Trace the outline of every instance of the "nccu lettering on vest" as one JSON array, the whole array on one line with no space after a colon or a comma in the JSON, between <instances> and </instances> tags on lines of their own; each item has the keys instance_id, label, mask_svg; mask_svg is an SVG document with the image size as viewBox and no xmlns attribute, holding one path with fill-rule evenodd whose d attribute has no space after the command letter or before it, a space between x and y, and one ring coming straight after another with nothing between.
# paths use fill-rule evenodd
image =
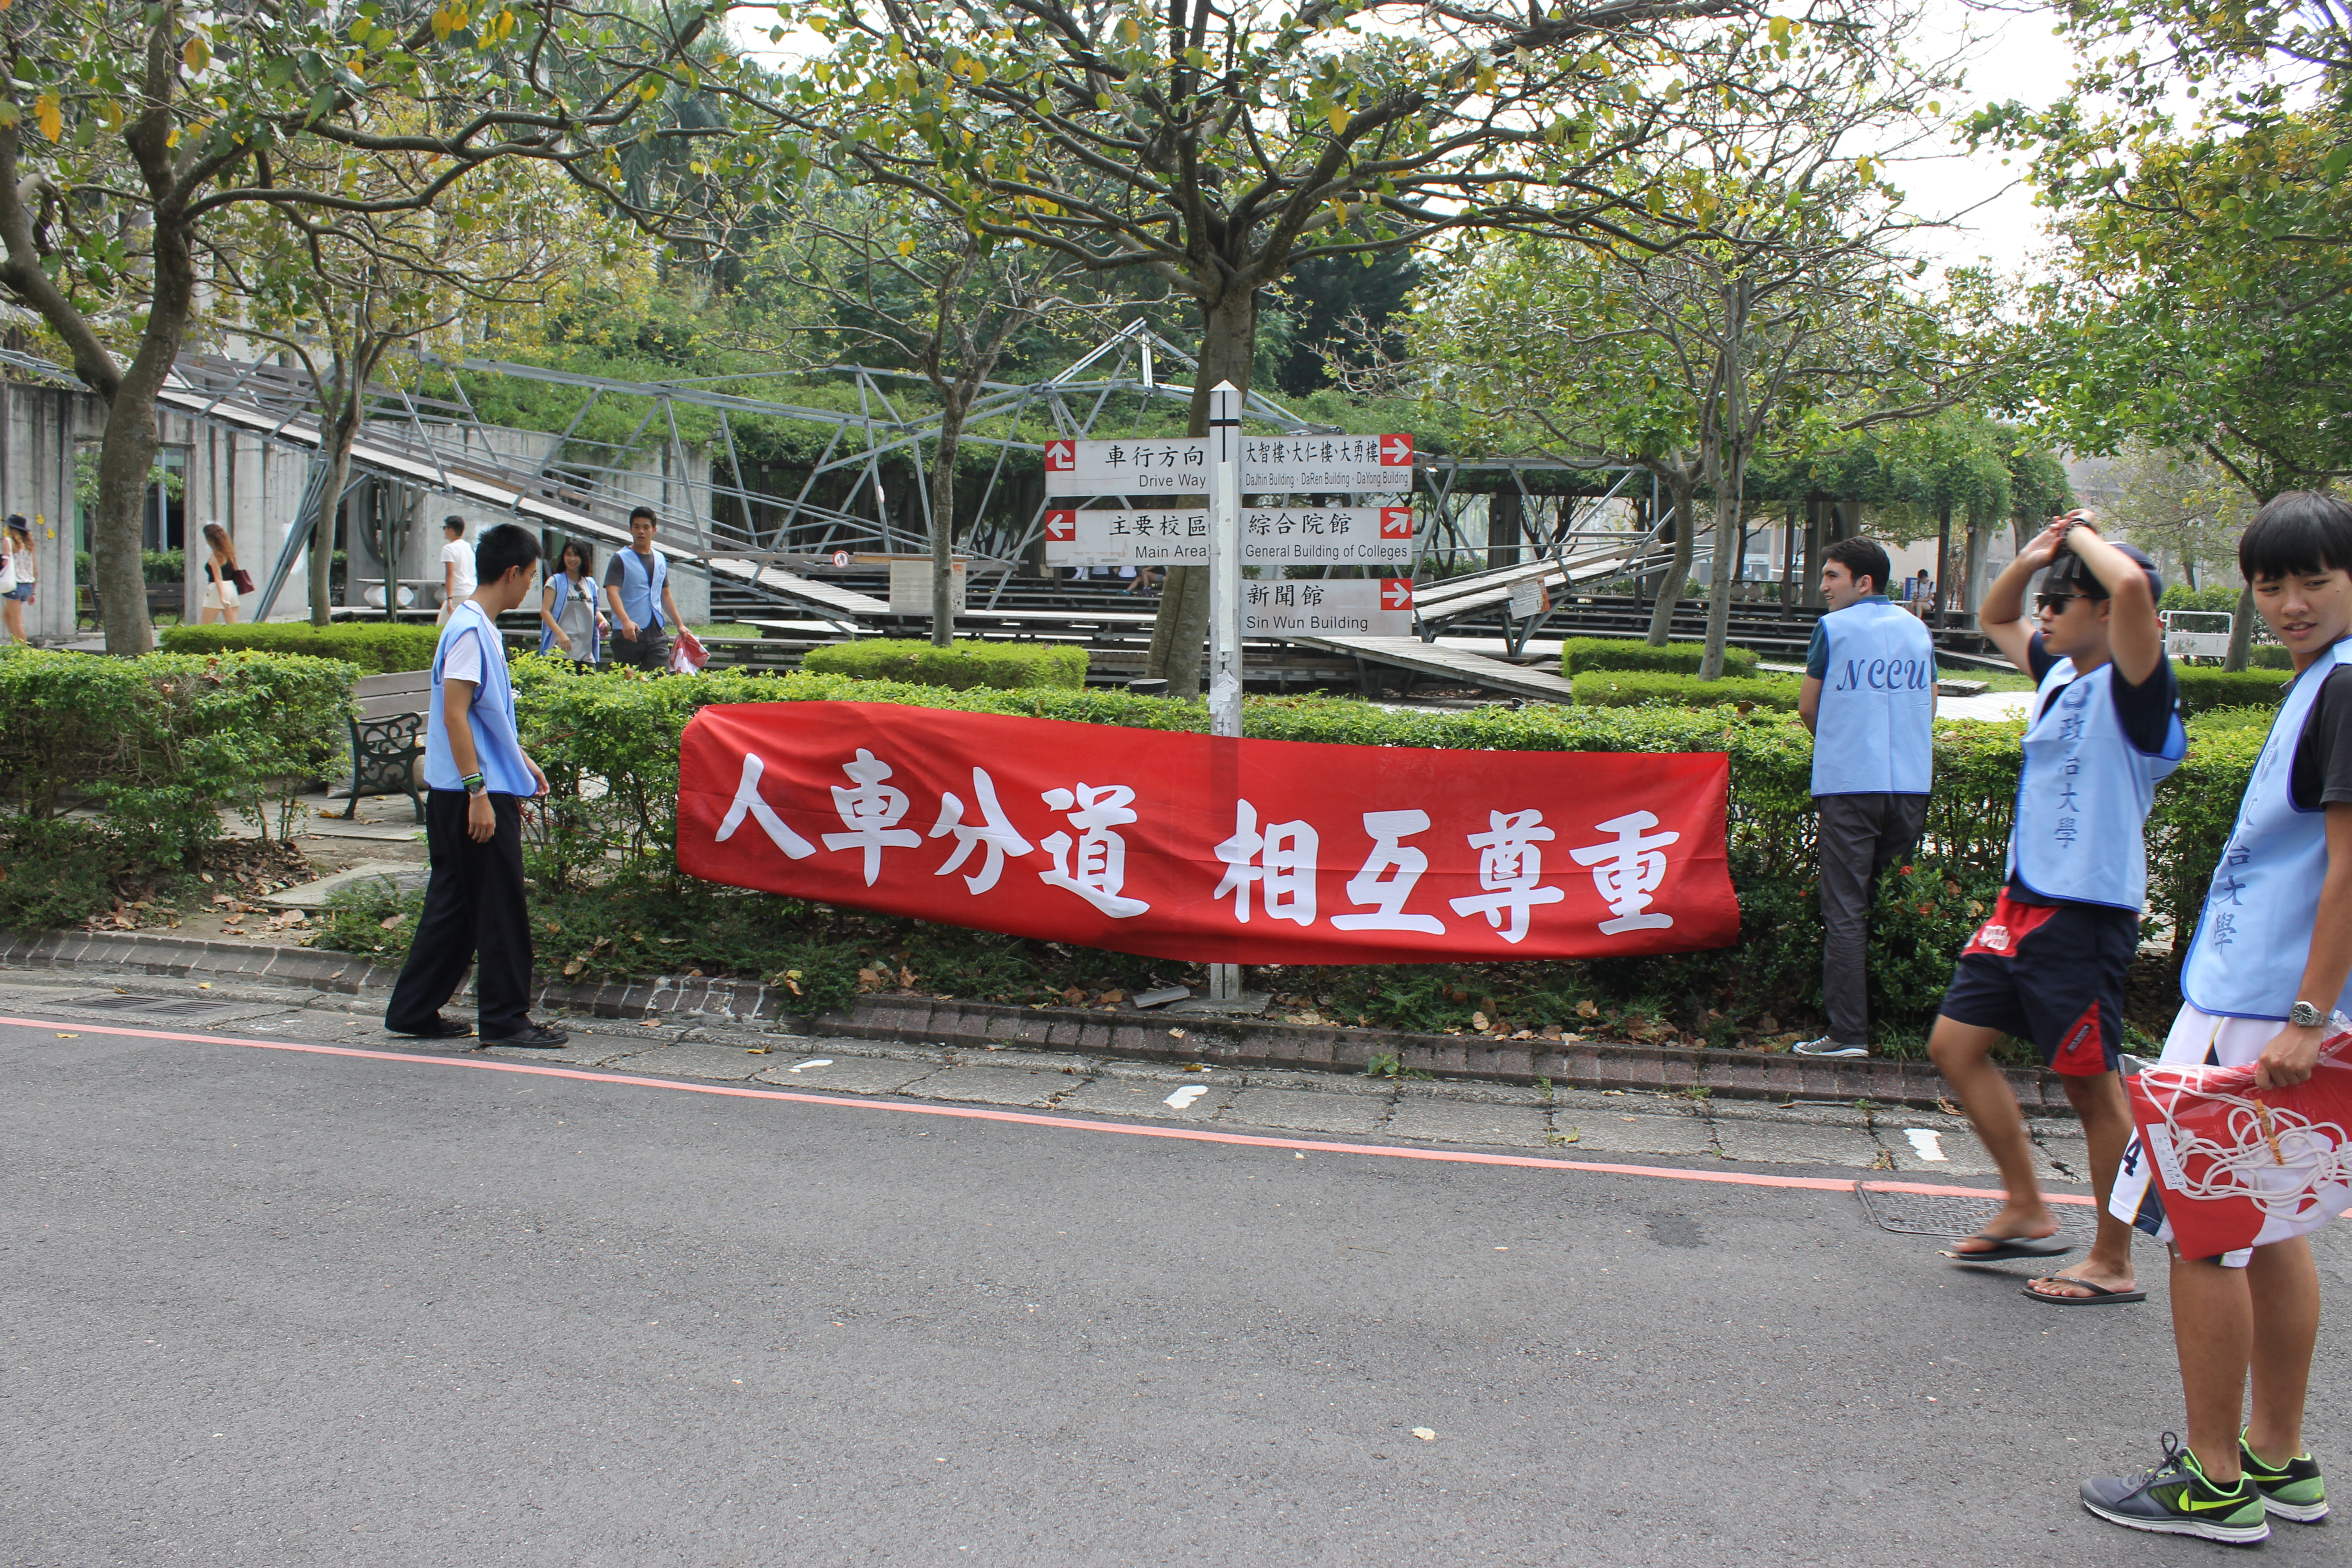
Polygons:
<instances>
[{"instance_id":1,"label":"nccu lettering on vest","mask_svg":"<svg viewBox=\"0 0 2352 1568\"><path fill-rule=\"evenodd\" d=\"M519 742L515 703L502 640L482 608L469 600L461 605L443 629L433 663L434 692L429 705L425 780L427 789L454 791L463 787L445 725L441 684L447 654L457 637L470 633L477 637L482 674L467 716L478 766L488 792L525 796L536 795L537 786Z\"/></svg>"},{"instance_id":2,"label":"nccu lettering on vest","mask_svg":"<svg viewBox=\"0 0 2352 1568\"><path fill-rule=\"evenodd\" d=\"M2045 676L2033 700L2037 715L2023 741L2023 762L2007 868L2032 892L2045 898L2140 910L2146 892L2145 823L2157 784L2177 767L2186 752L2186 732L2177 713L2170 717L2163 751L2145 753L2134 744L2115 710L2111 662L2077 679L2072 660L2063 658Z\"/></svg>"},{"instance_id":3,"label":"nccu lettering on vest","mask_svg":"<svg viewBox=\"0 0 2352 1568\"><path fill-rule=\"evenodd\" d=\"M646 557L633 547L615 552L623 578L620 586L621 605L631 620L642 627L661 628L664 623L660 609L661 592L667 578L667 558L657 551L653 553L649 568Z\"/></svg>"},{"instance_id":4,"label":"nccu lettering on vest","mask_svg":"<svg viewBox=\"0 0 2352 1568\"><path fill-rule=\"evenodd\" d=\"M2252 773L2234 826L2214 873L2182 976L2183 994L2198 1009L2212 1015L2284 1020L2298 997L2316 917L2316 900L2327 868L2325 809L2305 811L2294 804L2291 785L2294 754L2326 678L2352 663L2352 639L2345 639L2297 676L2286 693ZM2347 985L2336 1005L2352 1010L2352 984Z\"/></svg>"},{"instance_id":5,"label":"nccu lettering on vest","mask_svg":"<svg viewBox=\"0 0 2352 1568\"><path fill-rule=\"evenodd\" d=\"M1811 792L1814 796L1869 794L1926 795L1931 790L1935 667L1931 635L1917 617L1884 601L1866 600L1821 617L1829 652L1817 715Z\"/></svg>"}]
</instances>

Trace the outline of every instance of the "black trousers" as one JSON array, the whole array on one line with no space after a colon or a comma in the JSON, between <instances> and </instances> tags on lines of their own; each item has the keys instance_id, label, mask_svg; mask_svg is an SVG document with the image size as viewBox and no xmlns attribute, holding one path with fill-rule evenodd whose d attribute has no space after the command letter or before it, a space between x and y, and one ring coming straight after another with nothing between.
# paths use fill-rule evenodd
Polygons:
<instances>
[{"instance_id":1,"label":"black trousers","mask_svg":"<svg viewBox=\"0 0 2352 1568\"><path fill-rule=\"evenodd\" d=\"M1924 795L1868 794L1819 796L1820 900L1824 924L1823 1003L1832 1038L1840 1045L1869 1045L1866 963L1869 910L1878 878L1920 839L1929 796Z\"/></svg>"},{"instance_id":2,"label":"black trousers","mask_svg":"<svg viewBox=\"0 0 2352 1568\"><path fill-rule=\"evenodd\" d=\"M423 913L414 942L387 1007L385 1026L408 1033L426 1026L461 984L467 966L477 962L478 1030L486 1039L517 1031L527 1023L534 962L520 848L520 814L517 796L494 792L488 795L496 818L496 830L488 843L476 843L467 833L467 797L462 790L428 791L426 816L430 874Z\"/></svg>"},{"instance_id":3,"label":"black trousers","mask_svg":"<svg viewBox=\"0 0 2352 1568\"><path fill-rule=\"evenodd\" d=\"M671 641L664 629L641 625L638 637L630 638L616 628L604 645L608 661L657 673L667 671L671 651Z\"/></svg>"}]
</instances>

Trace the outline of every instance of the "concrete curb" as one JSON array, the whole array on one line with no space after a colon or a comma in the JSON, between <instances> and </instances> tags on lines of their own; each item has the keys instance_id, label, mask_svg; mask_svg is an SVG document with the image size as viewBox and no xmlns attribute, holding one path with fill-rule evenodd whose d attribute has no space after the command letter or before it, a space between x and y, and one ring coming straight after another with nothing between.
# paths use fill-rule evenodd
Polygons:
<instances>
[{"instance_id":1,"label":"concrete curb","mask_svg":"<svg viewBox=\"0 0 2352 1568\"><path fill-rule=\"evenodd\" d=\"M1140 1059L1360 1073L1375 1056L1394 1056L1402 1072L1526 1085L1542 1078L1562 1087L1709 1094L1728 1099L1870 1102L1935 1110L1948 1090L1927 1062L1801 1058L1786 1055L1598 1042L1512 1041L1181 1014L1109 1013L882 994L858 1003L846 1014L787 1015L791 994L757 981L666 976L622 984L542 986L534 1001L539 1011L639 1021L659 1017L770 1026L798 1033L952 1047L1018 1047ZM0 937L0 969L115 969L176 977L233 977L349 995L390 992L399 969L332 951L197 940L139 931L100 933L55 931ZM2059 1079L2048 1072L2011 1068L2006 1073L2027 1116L2073 1116Z\"/></svg>"}]
</instances>

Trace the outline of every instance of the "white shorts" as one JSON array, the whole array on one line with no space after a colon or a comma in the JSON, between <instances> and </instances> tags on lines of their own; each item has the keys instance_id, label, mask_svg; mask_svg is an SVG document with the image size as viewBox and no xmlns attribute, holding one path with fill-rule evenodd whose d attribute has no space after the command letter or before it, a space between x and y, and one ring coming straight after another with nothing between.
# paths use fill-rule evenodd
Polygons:
<instances>
[{"instance_id":1,"label":"white shorts","mask_svg":"<svg viewBox=\"0 0 2352 1568\"><path fill-rule=\"evenodd\" d=\"M2247 1066L2256 1061L2268 1043L2285 1027L2282 1021L2209 1015L2184 1002L2168 1036L2159 1060L2165 1066ZM2152 1187L2152 1166L2135 1135L2121 1163L2109 1204L2110 1214L2168 1244L2174 1239L2170 1221L2162 1215L2160 1196ZM2333 1216L2322 1211L2299 1223L2272 1218L2263 1227L2258 1245L2268 1245L2311 1233ZM2250 1247L2221 1254L2217 1261L2229 1268L2246 1268L2254 1250Z\"/></svg>"},{"instance_id":2,"label":"white shorts","mask_svg":"<svg viewBox=\"0 0 2352 1568\"><path fill-rule=\"evenodd\" d=\"M238 590L232 584L214 582L207 580L200 604L200 608L207 610L233 609L239 606Z\"/></svg>"}]
</instances>

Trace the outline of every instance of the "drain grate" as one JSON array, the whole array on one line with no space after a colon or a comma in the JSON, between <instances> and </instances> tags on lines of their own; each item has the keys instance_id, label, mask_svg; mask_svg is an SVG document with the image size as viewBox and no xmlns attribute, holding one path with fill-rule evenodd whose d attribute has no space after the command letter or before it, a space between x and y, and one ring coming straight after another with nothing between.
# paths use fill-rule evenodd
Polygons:
<instances>
[{"instance_id":1,"label":"drain grate","mask_svg":"<svg viewBox=\"0 0 2352 1568\"><path fill-rule=\"evenodd\" d=\"M1958 1238L1977 1234L2000 1209L1998 1196L1981 1198L1893 1191L1859 1182L1855 1191L1866 1215L1881 1228L1894 1233ZM2095 1231L2095 1214L2087 1205L2054 1205L2063 1230L2090 1234Z\"/></svg>"},{"instance_id":2,"label":"drain grate","mask_svg":"<svg viewBox=\"0 0 2352 1568\"><path fill-rule=\"evenodd\" d=\"M73 999L67 1005L86 1010L135 1012L151 1016L184 1017L226 1010L227 1005L210 1001L173 999L120 994Z\"/></svg>"}]
</instances>

